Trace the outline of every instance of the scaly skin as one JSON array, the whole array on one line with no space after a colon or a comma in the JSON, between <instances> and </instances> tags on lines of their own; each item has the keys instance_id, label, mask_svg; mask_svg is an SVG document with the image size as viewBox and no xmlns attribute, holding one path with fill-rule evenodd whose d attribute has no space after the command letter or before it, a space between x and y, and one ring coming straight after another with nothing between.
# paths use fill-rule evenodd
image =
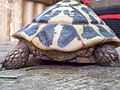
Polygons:
<instances>
[{"instance_id":1,"label":"scaly skin","mask_svg":"<svg viewBox=\"0 0 120 90\"><path fill-rule=\"evenodd\" d=\"M36 57L40 59L51 60L67 62L71 62L84 63L97 63L99 65L104 65L115 66L119 66L120 64L120 62L118 58L118 54L114 47L114 46L108 44L104 44L98 45L94 48L89 48L85 49L72 52L64 52L52 50L53 51L45 51L37 49L34 45L30 43L25 40L21 40L17 43L19 44L7 55L3 64L3 67L1 68L10 69L16 69L21 68L26 66L28 61L29 55L29 54L33 54L34 57L36 58ZM34 63L33 61L32 63Z\"/></svg>"},{"instance_id":2,"label":"scaly skin","mask_svg":"<svg viewBox=\"0 0 120 90\"><path fill-rule=\"evenodd\" d=\"M120 66L120 62L119 58L118 53L113 45L105 44L100 44L102 45L97 45L94 51L94 57L96 58L97 62L97 64L102 65L109 66L107 65L112 66Z\"/></svg>"},{"instance_id":3,"label":"scaly skin","mask_svg":"<svg viewBox=\"0 0 120 90\"><path fill-rule=\"evenodd\" d=\"M29 50L27 46L21 41L17 43L19 44L9 53L8 54L5 58L5 62L3 64L3 68L8 69L12 69L24 67L24 66L28 60L29 56Z\"/></svg>"}]
</instances>

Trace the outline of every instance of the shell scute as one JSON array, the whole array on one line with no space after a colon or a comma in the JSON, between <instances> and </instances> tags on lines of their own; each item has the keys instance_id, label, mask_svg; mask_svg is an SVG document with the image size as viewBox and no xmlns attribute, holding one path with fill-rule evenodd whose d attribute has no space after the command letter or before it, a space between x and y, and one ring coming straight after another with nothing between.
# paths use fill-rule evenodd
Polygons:
<instances>
[{"instance_id":1,"label":"shell scute","mask_svg":"<svg viewBox=\"0 0 120 90\"><path fill-rule=\"evenodd\" d=\"M54 24L50 25L52 24L45 26L47 27L42 28L42 30L35 36L39 38L40 42L44 45L48 47L51 45L52 45L53 40L55 32L54 26L55 27L57 25Z\"/></svg>"},{"instance_id":2,"label":"shell scute","mask_svg":"<svg viewBox=\"0 0 120 90\"><path fill-rule=\"evenodd\" d=\"M39 21L40 22L44 23L48 23L48 21L52 18L56 16L60 13L62 12L60 10L52 11L54 10L47 12L44 16L43 15Z\"/></svg>"},{"instance_id":3,"label":"shell scute","mask_svg":"<svg viewBox=\"0 0 120 90\"><path fill-rule=\"evenodd\" d=\"M82 37L85 39L89 39L93 38L97 36L101 36L90 26L83 25L85 26L83 26L83 30Z\"/></svg>"},{"instance_id":4,"label":"shell scute","mask_svg":"<svg viewBox=\"0 0 120 90\"><path fill-rule=\"evenodd\" d=\"M23 31L30 27L31 23L25 26L21 29L18 31L16 32L18 33Z\"/></svg>"},{"instance_id":5,"label":"shell scute","mask_svg":"<svg viewBox=\"0 0 120 90\"><path fill-rule=\"evenodd\" d=\"M45 10L39 15L38 15L31 21L36 22L44 22L42 23L46 22L44 23L48 22L47 18L46 20L43 19L42 21L42 17L45 17L43 16L49 13L53 10L59 7L61 5L57 4L56 4L51 7L49 7ZM48 19L49 19L49 18L48 17Z\"/></svg>"},{"instance_id":6,"label":"shell scute","mask_svg":"<svg viewBox=\"0 0 120 90\"><path fill-rule=\"evenodd\" d=\"M78 38L76 39L80 40L80 38L76 31L76 30L73 26L67 25L63 25L62 32L61 30L60 36L58 40L58 46L62 48L66 46L75 38Z\"/></svg>"},{"instance_id":7,"label":"shell scute","mask_svg":"<svg viewBox=\"0 0 120 90\"><path fill-rule=\"evenodd\" d=\"M34 35L37 31L38 29L40 24L37 24L29 28L25 28L27 29L24 31L28 36L30 36Z\"/></svg>"},{"instance_id":8,"label":"shell scute","mask_svg":"<svg viewBox=\"0 0 120 90\"><path fill-rule=\"evenodd\" d=\"M105 37L106 37L110 39L114 37L116 37L116 35L107 31L104 27L100 26L96 26L99 28L99 32Z\"/></svg>"},{"instance_id":9,"label":"shell scute","mask_svg":"<svg viewBox=\"0 0 120 90\"><path fill-rule=\"evenodd\" d=\"M88 22L85 16L78 10L74 7L73 6L69 6L74 10L74 14L72 18L73 18L73 23L72 21L73 24L76 23L74 24L79 23L79 24L82 23L88 24Z\"/></svg>"},{"instance_id":10,"label":"shell scute","mask_svg":"<svg viewBox=\"0 0 120 90\"><path fill-rule=\"evenodd\" d=\"M63 0L63 2L70 2L72 0Z\"/></svg>"}]
</instances>

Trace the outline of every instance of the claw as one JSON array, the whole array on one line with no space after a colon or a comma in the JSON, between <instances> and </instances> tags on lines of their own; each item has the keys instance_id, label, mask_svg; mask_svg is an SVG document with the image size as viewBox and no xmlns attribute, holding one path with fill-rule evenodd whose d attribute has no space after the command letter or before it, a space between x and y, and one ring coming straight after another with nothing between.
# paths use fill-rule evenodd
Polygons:
<instances>
[{"instance_id":1,"label":"claw","mask_svg":"<svg viewBox=\"0 0 120 90\"><path fill-rule=\"evenodd\" d=\"M113 66L120 67L120 63L112 61L110 62L110 66L112 66L115 67Z\"/></svg>"},{"instance_id":2,"label":"claw","mask_svg":"<svg viewBox=\"0 0 120 90\"><path fill-rule=\"evenodd\" d=\"M3 61L1 62L0 63L0 71L5 70L4 66L3 68L4 61Z\"/></svg>"},{"instance_id":3,"label":"claw","mask_svg":"<svg viewBox=\"0 0 120 90\"><path fill-rule=\"evenodd\" d=\"M2 69L3 65L1 63L0 65L0 71L2 71Z\"/></svg>"}]
</instances>

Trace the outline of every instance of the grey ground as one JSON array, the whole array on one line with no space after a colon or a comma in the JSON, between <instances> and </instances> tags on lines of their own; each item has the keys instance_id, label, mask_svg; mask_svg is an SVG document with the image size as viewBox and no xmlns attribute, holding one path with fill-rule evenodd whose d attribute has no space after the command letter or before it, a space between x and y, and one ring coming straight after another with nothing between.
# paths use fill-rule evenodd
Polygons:
<instances>
[{"instance_id":1,"label":"grey ground","mask_svg":"<svg viewBox=\"0 0 120 90\"><path fill-rule=\"evenodd\" d=\"M17 70L12 70L0 71L0 90L120 90L120 68L118 67L103 67L91 65L84 66L76 65L64 65L60 64L54 65L56 64L52 64L50 65L44 65L33 67L29 67ZM0 61L2 61L4 57L16 44L16 42L11 42L13 43L7 42L8 43L4 42L5 43L0 43ZM118 50L119 52L119 49Z\"/></svg>"}]
</instances>

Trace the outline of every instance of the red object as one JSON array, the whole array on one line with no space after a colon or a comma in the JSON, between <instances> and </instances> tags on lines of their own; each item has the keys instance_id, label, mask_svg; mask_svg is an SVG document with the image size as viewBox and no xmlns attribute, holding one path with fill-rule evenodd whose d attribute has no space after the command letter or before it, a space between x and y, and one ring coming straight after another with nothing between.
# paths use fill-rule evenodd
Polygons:
<instances>
[{"instance_id":1,"label":"red object","mask_svg":"<svg viewBox=\"0 0 120 90\"><path fill-rule=\"evenodd\" d=\"M91 0L83 0L83 4L87 6L88 6L88 2L93 1Z\"/></svg>"},{"instance_id":2,"label":"red object","mask_svg":"<svg viewBox=\"0 0 120 90\"><path fill-rule=\"evenodd\" d=\"M83 3L85 5L87 5L87 0L84 0Z\"/></svg>"},{"instance_id":3,"label":"red object","mask_svg":"<svg viewBox=\"0 0 120 90\"><path fill-rule=\"evenodd\" d=\"M99 17L104 20L105 19L120 19L120 14L107 14L105 15L100 15Z\"/></svg>"}]
</instances>

